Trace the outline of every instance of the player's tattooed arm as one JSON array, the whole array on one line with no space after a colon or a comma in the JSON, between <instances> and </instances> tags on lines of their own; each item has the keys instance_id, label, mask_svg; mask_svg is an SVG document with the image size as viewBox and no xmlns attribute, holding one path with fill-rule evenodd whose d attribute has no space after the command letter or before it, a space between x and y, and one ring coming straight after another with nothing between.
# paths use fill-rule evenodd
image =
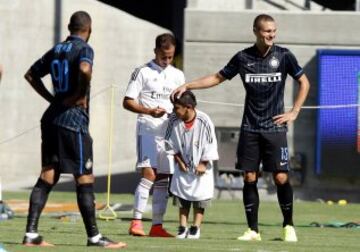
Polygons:
<instances>
[{"instance_id":1,"label":"player's tattooed arm","mask_svg":"<svg viewBox=\"0 0 360 252\"><path fill-rule=\"evenodd\" d=\"M54 101L54 97L47 89L39 76L33 74L31 70L29 69L26 73L24 77L37 93L50 103Z\"/></svg>"},{"instance_id":2,"label":"player's tattooed arm","mask_svg":"<svg viewBox=\"0 0 360 252\"><path fill-rule=\"evenodd\" d=\"M178 164L181 171L186 172L188 171L188 168L182 158L180 153L174 155L175 160Z\"/></svg>"}]
</instances>

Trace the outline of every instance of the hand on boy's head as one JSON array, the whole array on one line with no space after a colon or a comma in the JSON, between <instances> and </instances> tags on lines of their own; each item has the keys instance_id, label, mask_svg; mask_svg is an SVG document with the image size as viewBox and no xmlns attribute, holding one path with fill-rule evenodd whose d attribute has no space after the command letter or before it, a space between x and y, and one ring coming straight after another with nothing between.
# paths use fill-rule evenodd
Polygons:
<instances>
[{"instance_id":1,"label":"hand on boy's head","mask_svg":"<svg viewBox=\"0 0 360 252\"><path fill-rule=\"evenodd\" d=\"M187 90L185 86L181 86L177 88L172 92L172 93L170 98L172 102L174 102L176 97L178 99L179 99L183 93Z\"/></svg>"}]
</instances>

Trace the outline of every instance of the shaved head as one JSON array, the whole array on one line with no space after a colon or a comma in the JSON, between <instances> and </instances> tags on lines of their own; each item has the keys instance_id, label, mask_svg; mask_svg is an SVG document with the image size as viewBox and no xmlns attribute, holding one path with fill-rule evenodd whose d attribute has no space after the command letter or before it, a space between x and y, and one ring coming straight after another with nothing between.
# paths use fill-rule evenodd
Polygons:
<instances>
[{"instance_id":1,"label":"shaved head","mask_svg":"<svg viewBox=\"0 0 360 252\"><path fill-rule=\"evenodd\" d=\"M82 32L87 30L91 25L91 18L89 14L87 12L83 11L78 11L74 13L73 13L70 19L70 24L69 22L68 28L71 33Z\"/></svg>"}]
</instances>

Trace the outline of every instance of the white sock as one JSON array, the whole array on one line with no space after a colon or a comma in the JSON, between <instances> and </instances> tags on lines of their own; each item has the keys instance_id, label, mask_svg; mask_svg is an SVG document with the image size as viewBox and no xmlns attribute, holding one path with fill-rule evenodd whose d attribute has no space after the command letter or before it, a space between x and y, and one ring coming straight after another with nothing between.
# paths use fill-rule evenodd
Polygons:
<instances>
[{"instance_id":1,"label":"white sock","mask_svg":"<svg viewBox=\"0 0 360 252\"><path fill-rule=\"evenodd\" d=\"M33 239L38 237L40 235L37 233L27 233L29 232L25 233L25 235L29 238Z\"/></svg>"},{"instance_id":2,"label":"white sock","mask_svg":"<svg viewBox=\"0 0 360 252\"><path fill-rule=\"evenodd\" d=\"M168 199L168 183L169 185L168 178L167 178L159 180L155 181L154 186L153 192L152 209L152 224L155 225L162 224L164 215L166 211Z\"/></svg>"},{"instance_id":3,"label":"white sock","mask_svg":"<svg viewBox=\"0 0 360 252\"><path fill-rule=\"evenodd\" d=\"M102 239L102 235L99 233L98 235L91 237L88 238L90 242L95 243L97 243L100 239L101 237Z\"/></svg>"},{"instance_id":4,"label":"white sock","mask_svg":"<svg viewBox=\"0 0 360 252\"><path fill-rule=\"evenodd\" d=\"M142 219L142 215L145 210L149 196L149 193L151 188L153 184L153 182L145 178L141 178L140 182L137 187L135 193L134 211L133 216L134 219Z\"/></svg>"}]
</instances>

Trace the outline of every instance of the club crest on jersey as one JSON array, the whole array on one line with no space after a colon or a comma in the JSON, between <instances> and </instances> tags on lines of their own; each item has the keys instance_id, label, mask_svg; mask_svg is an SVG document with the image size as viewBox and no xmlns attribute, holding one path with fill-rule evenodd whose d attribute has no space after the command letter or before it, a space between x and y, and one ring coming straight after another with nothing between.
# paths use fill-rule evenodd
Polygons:
<instances>
[{"instance_id":1,"label":"club crest on jersey","mask_svg":"<svg viewBox=\"0 0 360 252\"><path fill-rule=\"evenodd\" d=\"M275 57L274 56L270 59L269 63L270 67L274 68L274 69L278 68L279 64L279 60Z\"/></svg>"}]
</instances>

